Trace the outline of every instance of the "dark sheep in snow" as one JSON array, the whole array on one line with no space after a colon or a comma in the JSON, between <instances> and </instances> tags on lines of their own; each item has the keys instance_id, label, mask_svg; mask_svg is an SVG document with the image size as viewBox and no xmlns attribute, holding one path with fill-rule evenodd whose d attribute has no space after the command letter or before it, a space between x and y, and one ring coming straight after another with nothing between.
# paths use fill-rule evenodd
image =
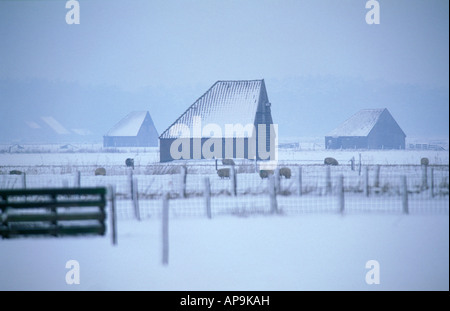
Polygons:
<instances>
[{"instance_id":1,"label":"dark sheep in snow","mask_svg":"<svg viewBox=\"0 0 450 311\"><path fill-rule=\"evenodd\" d=\"M270 176L268 175L272 175L274 174L274 170L260 170L259 174L262 179L267 178Z\"/></svg>"},{"instance_id":2,"label":"dark sheep in snow","mask_svg":"<svg viewBox=\"0 0 450 311\"><path fill-rule=\"evenodd\" d=\"M421 158L421 165L428 166L429 164L429 159L427 158Z\"/></svg>"},{"instance_id":3,"label":"dark sheep in snow","mask_svg":"<svg viewBox=\"0 0 450 311\"><path fill-rule=\"evenodd\" d=\"M291 175L291 171L290 168L286 167L282 167L281 169L280 167L279 173L280 177L283 176L287 179L290 179Z\"/></svg>"},{"instance_id":4,"label":"dark sheep in snow","mask_svg":"<svg viewBox=\"0 0 450 311\"><path fill-rule=\"evenodd\" d=\"M221 168L223 169L218 169L217 172L218 175L221 179L226 178L230 178L230 169L228 168Z\"/></svg>"},{"instance_id":5,"label":"dark sheep in snow","mask_svg":"<svg viewBox=\"0 0 450 311\"><path fill-rule=\"evenodd\" d=\"M133 170L134 168L134 159L130 158L127 158L125 162L126 166L128 167L132 167Z\"/></svg>"},{"instance_id":6,"label":"dark sheep in snow","mask_svg":"<svg viewBox=\"0 0 450 311\"><path fill-rule=\"evenodd\" d=\"M97 168L95 171L95 176L106 176L106 169L102 167L101 168Z\"/></svg>"},{"instance_id":7,"label":"dark sheep in snow","mask_svg":"<svg viewBox=\"0 0 450 311\"><path fill-rule=\"evenodd\" d=\"M335 166L339 165L337 160L331 157L328 157L324 159L324 164L327 165L331 165Z\"/></svg>"}]
</instances>

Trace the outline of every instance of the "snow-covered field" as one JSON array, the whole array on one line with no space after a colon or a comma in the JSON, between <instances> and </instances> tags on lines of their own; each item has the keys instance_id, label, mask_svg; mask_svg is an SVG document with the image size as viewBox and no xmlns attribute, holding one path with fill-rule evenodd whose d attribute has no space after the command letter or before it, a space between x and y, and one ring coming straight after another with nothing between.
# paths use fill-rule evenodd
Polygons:
<instances>
[{"instance_id":1,"label":"snow-covered field","mask_svg":"<svg viewBox=\"0 0 450 311\"><path fill-rule=\"evenodd\" d=\"M169 266L161 265L161 226L159 220L133 221L118 221L118 246L112 246L109 237L73 238L29 238L0 241L0 290L241 290L245 291L260 290L449 290L449 216L425 215L307 215L298 216L219 217L211 219L172 219L169 225ZM67 285L65 279L67 271L65 264L70 260L77 260L80 265L80 285ZM365 265L368 260L378 260L380 267L380 284L368 285L365 280L369 270Z\"/></svg>"},{"instance_id":2,"label":"snow-covered field","mask_svg":"<svg viewBox=\"0 0 450 311\"><path fill-rule=\"evenodd\" d=\"M214 161L188 162L187 192L193 195L187 199L170 200L170 258L168 267L161 264L161 242L160 193L168 191L178 192L180 175L152 175L155 171L169 166L159 164L157 151L135 151L131 152L79 153L0 153L0 187L20 187L20 176L8 174L10 170L17 169L27 172L27 187L73 185L76 170L82 172L81 184L87 186L102 184L116 184L118 192L124 195L118 202L118 246L112 246L109 237L28 238L0 240L0 290L309 290L449 290L448 151L297 151L281 150L279 156L282 164L293 168L293 178L288 180L283 179L281 188L293 195L278 196L278 205L283 213L275 215L268 213L267 181L252 172L252 163L237 176L238 197L221 193L230 187L230 180L222 180L215 174ZM335 157L343 166L332 168L333 186L336 174L344 174L346 191L346 213L339 215L336 195L324 196L325 183L323 161L326 156ZM357 163L360 152L363 165L370 165L370 183L373 184L374 165L382 165L381 187L373 188L370 201L361 193L362 178L357 171L350 171L348 160L355 156ZM135 177L139 180L143 221L134 220L132 204L127 198L127 169L123 163L127 157L135 158ZM420 191L421 177L420 160L426 156L435 168L436 195L432 197L429 189ZM408 175L410 215L401 214L402 201L397 192L400 175ZM205 175L211 179L213 219L204 217L204 198L200 197ZM67 260L77 260L80 265L80 285L66 285ZM367 272L366 263L376 259L380 265L380 284L368 285L365 281ZM298 197L295 167L303 165L304 197ZM107 168L108 176L93 176L93 170L100 165ZM190 210L199 217L183 217L185 210ZM173 163L176 174L182 162ZM418 213L431 207L435 212ZM384 188L389 189L383 194L374 194Z\"/></svg>"}]
</instances>

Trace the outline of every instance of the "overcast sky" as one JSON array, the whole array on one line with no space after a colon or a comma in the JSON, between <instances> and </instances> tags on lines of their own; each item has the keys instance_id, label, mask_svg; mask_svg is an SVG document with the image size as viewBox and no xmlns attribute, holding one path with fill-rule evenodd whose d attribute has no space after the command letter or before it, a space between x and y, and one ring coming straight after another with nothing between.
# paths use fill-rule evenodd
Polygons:
<instances>
[{"instance_id":1,"label":"overcast sky","mask_svg":"<svg viewBox=\"0 0 450 311\"><path fill-rule=\"evenodd\" d=\"M192 87L206 91L216 80L260 79L265 77L270 98L271 86L267 81L275 81L279 84L290 79L309 77L332 77L340 79L357 79L443 90L448 100L449 68L449 2L445 0L379 0L381 17L380 25L367 25L365 19L367 11L364 0L175 0L80 0L80 25L67 25L65 19L66 13L65 0L14 1L0 0L0 80L21 81L32 79L61 82L73 82L91 87L113 87L130 93L147 88L182 89ZM166 119L173 119L185 110L178 109ZM443 112L448 112L447 104L440 103ZM189 97L185 109L196 99Z\"/></svg>"}]
</instances>

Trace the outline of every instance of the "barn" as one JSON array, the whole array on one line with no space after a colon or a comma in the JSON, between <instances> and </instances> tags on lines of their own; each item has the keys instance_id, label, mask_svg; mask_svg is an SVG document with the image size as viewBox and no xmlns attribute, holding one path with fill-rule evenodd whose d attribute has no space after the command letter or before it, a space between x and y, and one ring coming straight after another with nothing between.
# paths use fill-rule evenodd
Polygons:
<instances>
[{"instance_id":1,"label":"barn","mask_svg":"<svg viewBox=\"0 0 450 311\"><path fill-rule=\"evenodd\" d=\"M326 149L405 149L405 141L406 135L392 116L385 107L384 109L367 109L361 110L348 119L338 127L331 131L325 138L325 143Z\"/></svg>"},{"instance_id":2,"label":"barn","mask_svg":"<svg viewBox=\"0 0 450 311\"><path fill-rule=\"evenodd\" d=\"M172 124L160 135L160 161L164 162L181 159L232 158L271 160L276 156L276 135L277 127L272 123L271 106L267 94L264 80L240 80L238 81L217 81L199 98Z\"/></svg>"},{"instance_id":3,"label":"barn","mask_svg":"<svg viewBox=\"0 0 450 311\"><path fill-rule=\"evenodd\" d=\"M158 134L151 117L148 111L135 111L130 113L111 128L103 138L103 143L104 147L158 147Z\"/></svg>"}]
</instances>

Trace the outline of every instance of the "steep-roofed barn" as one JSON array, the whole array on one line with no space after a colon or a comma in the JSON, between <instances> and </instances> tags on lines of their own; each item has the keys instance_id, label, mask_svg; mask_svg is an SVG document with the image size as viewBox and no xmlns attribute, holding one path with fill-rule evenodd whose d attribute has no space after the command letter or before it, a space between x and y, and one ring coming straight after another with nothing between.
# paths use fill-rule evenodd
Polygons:
<instances>
[{"instance_id":1,"label":"steep-roofed barn","mask_svg":"<svg viewBox=\"0 0 450 311\"><path fill-rule=\"evenodd\" d=\"M104 137L103 143L104 147L158 147L158 134L151 117L148 111L134 111L129 114L108 131L108 132Z\"/></svg>"},{"instance_id":2,"label":"steep-roofed barn","mask_svg":"<svg viewBox=\"0 0 450 311\"><path fill-rule=\"evenodd\" d=\"M160 161L165 162L177 159L195 159L210 158L204 153L213 153L215 158L226 158L269 159L274 159L274 151L275 133L271 113L271 106L267 94L264 80L242 80L240 81L218 81L204 94L198 99L167 129L160 135ZM174 153L181 152L184 147L184 153L183 157L174 157ZM231 127L237 131L230 131Z\"/></svg>"},{"instance_id":3,"label":"steep-roofed barn","mask_svg":"<svg viewBox=\"0 0 450 311\"><path fill-rule=\"evenodd\" d=\"M326 149L405 149L405 141L406 135L386 108L382 109L367 109L361 110L348 119L338 127L325 136L325 143Z\"/></svg>"}]
</instances>

